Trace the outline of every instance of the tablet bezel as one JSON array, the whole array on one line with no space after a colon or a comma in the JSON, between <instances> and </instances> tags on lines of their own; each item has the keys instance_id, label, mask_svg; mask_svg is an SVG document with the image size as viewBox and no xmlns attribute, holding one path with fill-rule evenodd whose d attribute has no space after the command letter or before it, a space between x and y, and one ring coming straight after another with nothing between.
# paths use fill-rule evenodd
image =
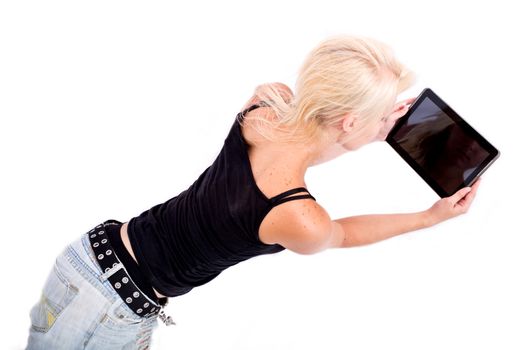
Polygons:
<instances>
[{"instance_id":1,"label":"tablet bezel","mask_svg":"<svg viewBox=\"0 0 525 350\"><path fill-rule=\"evenodd\" d=\"M451 196L458 190L464 187L472 185L481 175L499 156L500 152L451 108L448 104L439 97L429 88L425 88L416 99L410 107L406 114L398 120L387 136L386 141L438 195L442 198ZM490 154L452 193L448 192L437 183L399 144L395 142L394 136L408 120L425 98L429 98L434 103L457 125L468 135L472 137L485 150Z\"/></svg>"}]
</instances>

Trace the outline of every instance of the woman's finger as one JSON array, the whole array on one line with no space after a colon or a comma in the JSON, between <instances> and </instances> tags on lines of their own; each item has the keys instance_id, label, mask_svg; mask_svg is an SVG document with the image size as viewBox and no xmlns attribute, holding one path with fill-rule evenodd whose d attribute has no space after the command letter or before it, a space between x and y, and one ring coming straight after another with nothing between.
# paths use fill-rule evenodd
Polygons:
<instances>
[{"instance_id":1,"label":"woman's finger","mask_svg":"<svg viewBox=\"0 0 525 350\"><path fill-rule=\"evenodd\" d=\"M476 191L477 191L478 188L482 178L480 176L472 186L473 190Z\"/></svg>"},{"instance_id":2,"label":"woman's finger","mask_svg":"<svg viewBox=\"0 0 525 350\"><path fill-rule=\"evenodd\" d=\"M462 200L468 193L472 191L472 188L470 187L464 187L456 192L455 194L450 197L449 197L451 202L455 204L459 204L460 200Z\"/></svg>"},{"instance_id":3,"label":"woman's finger","mask_svg":"<svg viewBox=\"0 0 525 350\"><path fill-rule=\"evenodd\" d=\"M461 206L463 211L466 212L470 208L471 204L475 197L480 183L480 179L479 179L471 186L471 190L465 197L461 198L457 204L457 205Z\"/></svg>"},{"instance_id":4,"label":"woman's finger","mask_svg":"<svg viewBox=\"0 0 525 350\"><path fill-rule=\"evenodd\" d=\"M465 212L470 208L472 202L475 197L475 192L476 191L472 190L462 199L458 202L458 206L459 205L462 207L462 211Z\"/></svg>"},{"instance_id":5,"label":"woman's finger","mask_svg":"<svg viewBox=\"0 0 525 350\"><path fill-rule=\"evenodd\" d=\"M412 97L407 99L406 99L399 102L397 103L400 104L409 105L413 103L416 99L416 97Z\"/></svg>"}]
</instances>

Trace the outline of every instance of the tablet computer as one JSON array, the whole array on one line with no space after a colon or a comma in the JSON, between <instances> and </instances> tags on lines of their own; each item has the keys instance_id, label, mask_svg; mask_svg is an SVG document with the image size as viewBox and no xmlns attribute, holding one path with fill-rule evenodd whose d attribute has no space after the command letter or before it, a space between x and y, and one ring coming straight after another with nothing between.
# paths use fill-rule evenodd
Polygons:
<instances>
[{"instance_id":1,"label":"tablet computer","mask_svg":"<svg viewBox=\"0 0 525 350\"><path fill-rule=\"evenodd\" d=\"M499 151L475 130L446 103L430 89L426 87L417 98L404 116L399 119L386 138L387 143L415 170L440 197L447 197L452 195L461 188L472 185L479 176L499 157Z\"/></svg>"}]
</instances>

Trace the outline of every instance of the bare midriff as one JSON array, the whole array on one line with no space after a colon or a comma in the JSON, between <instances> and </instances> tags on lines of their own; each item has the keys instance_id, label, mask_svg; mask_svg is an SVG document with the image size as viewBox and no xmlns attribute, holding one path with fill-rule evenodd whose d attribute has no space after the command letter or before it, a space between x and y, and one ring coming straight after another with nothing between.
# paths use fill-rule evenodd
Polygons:
<instances>
[{"instance_id":1,"label":"bare midriff","mask_svg":"<svg viewBox=\"0 0 525 350\"><path fill-rule=\"evenodd\" d=\"M120 232L121 238L124 245L127 250L134 260L138 263L132 248L131 245L128 234L127 230L128 224L128 222L125 222L121 227ZM161 298L165 297L165 296L161 294L153 288L154 291L157 296L157 297Z\"/></svg>"}]
</instances>

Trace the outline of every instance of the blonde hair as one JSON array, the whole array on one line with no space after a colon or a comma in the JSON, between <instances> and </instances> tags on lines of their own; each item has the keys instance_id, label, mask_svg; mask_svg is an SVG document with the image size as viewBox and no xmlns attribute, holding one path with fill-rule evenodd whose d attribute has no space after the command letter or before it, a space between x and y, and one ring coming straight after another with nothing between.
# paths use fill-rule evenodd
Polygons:
<instances>
[{"instance_id":1,"label":"blonde hair","mask_svg":"<svg viewBox=\"0 0 525 350\"><path fill-rule=\"evenodd\" d=\"M276 118L270 119L262 115L254 116L254 126L259 133L268 140L277 140L271 130L281 130L286 131L278 140L288 142L307 142L322 136L326 127L337 124L345 113L353 113L365 123L382 118L393 105L398 94L407 89L413 83L413 74L398 61L389 47L375 39L345 35L338 35L324 40L308 54L300 69L296 83L295 94L283 84L277 85L268 83L257 86L255 96L274 111Z\"/></svg>"}]
</instances>

